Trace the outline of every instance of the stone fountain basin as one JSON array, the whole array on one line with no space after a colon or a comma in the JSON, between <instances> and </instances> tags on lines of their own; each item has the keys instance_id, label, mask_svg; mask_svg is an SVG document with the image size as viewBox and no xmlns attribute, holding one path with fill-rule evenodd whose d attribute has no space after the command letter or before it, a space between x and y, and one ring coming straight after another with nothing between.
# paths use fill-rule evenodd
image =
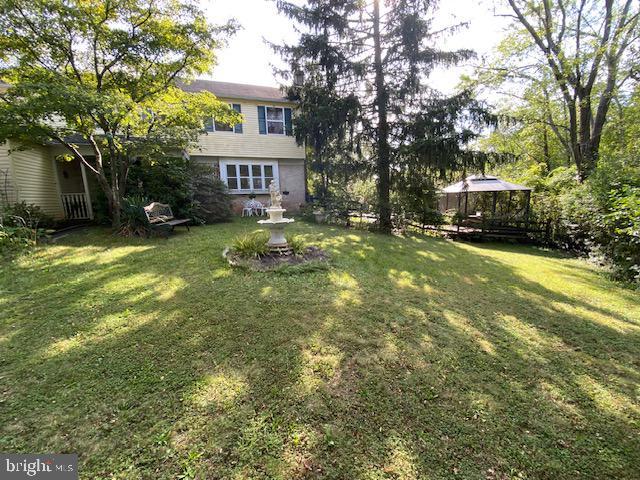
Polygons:
<instances>
[{"instance_id":1,"label":"stone fountain basin","mask_svg":"<svg viewBox=\"0 0 640 480\"><path fill-rule=\"evenodd\" d=\"M270 207L266 209L266 211L270 219L258 221L258 223L280 223L278 222L286 223L290 223L294 221L291 219L283 218L283 214L286 210L284 208Z\"/></svg>"},{"instance_id":2,"label":"stone fountain basin","mask_svg":"<svg viewBox=\"0 0 640 480\"><path fill-rule=\"evenodd\" d=\"M273 250L288 249L287 242L284 233L284 226L295 221L294 219L288 218L283 218L282 216L285 209L276 207L276 208L266 208L269 218L264 220L259 220L258 224L262 225L268 228L270 232L270 237L267 245Z\"/></svg>"},{"instance_id":3,"label":"stone fountain basin","mask_svg":"<svg viewBox=\"0 0 640 480\"><path fill-rule=\"evenodd\" d=\"M281 218L277 220L275 219L271 219L259 220L258 223L261 224L271 225L284 224L293 223L295 220L291 218Z\"/></svg>"}]
</instances>

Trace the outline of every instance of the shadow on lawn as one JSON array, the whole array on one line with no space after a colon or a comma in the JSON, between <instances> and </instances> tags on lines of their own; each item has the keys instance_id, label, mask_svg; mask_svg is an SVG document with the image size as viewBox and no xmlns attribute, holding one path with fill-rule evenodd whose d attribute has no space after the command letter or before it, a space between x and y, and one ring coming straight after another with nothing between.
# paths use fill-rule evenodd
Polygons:
<instances>
[{"instance_id":1,"label":"shadow on lawn","mask_svg":"<svg viewBox=\"0 0 640 480\"><path fill-rule=\"evenodd\" d=\"M40 274L46 277L26 293L22 284L8 291L9 318L3 320L5 376L2 450L79 452L86 476L129 478L172 478L191 471L198 478L442 478L458 474L463 478L607 478L633 478L639 461L637 388L640 329L623 315L526 279L485 247L471 250L455 243L417 237L391 240L382 236L298 225L298 232L322 244L334 257L331 271L295 276L248 274L227 270L219 250L242 225L196 230L193 235L146 243L106 240L111 250L105 250L98 236L80 263L75 249L67 246L49 267L16 269L16 277L23 283Z\"/></svg>"}]
</instances>

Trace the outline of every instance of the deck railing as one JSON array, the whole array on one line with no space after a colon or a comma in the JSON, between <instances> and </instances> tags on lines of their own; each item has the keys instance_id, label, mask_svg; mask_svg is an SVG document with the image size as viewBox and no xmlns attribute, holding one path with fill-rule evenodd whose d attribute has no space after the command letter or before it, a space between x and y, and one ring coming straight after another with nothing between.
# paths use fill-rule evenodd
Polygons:
<instances>
[{"instance_id":1,"label":"deck railing","mask_svg":"<svg viewBox=\"0 0 640 480\"><path fill-rule=\"evenodd\" d=\"M89 203L85 193L65 193L61 195L66 219L78 220L79 219L91 219Z\"/></svg>"}]
</instances>

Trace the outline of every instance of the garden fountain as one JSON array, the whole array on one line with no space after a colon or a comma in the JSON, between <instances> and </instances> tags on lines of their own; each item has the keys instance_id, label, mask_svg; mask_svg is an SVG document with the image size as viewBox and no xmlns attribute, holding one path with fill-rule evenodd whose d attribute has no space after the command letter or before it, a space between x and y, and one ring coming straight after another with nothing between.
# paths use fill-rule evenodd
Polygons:
<instances>
[{"instance_id":1,"label":"garden fountain","mask_svg":"<svg viewBox=\"0 0 640 480\"><path fill-rule=\"evenodd\" d=\"M295 222L292 218L283 218L283 214L286 210L281 207L282 197L273 180L269 184L269 189L271 200L271 205L266 209L269 219L257 221L258 223L267 227L270 232L270 237L267 244L271 252L283 255L291 255L291 250L284 235L284 229L287 224Z\"/></svg>"}]
</instances>

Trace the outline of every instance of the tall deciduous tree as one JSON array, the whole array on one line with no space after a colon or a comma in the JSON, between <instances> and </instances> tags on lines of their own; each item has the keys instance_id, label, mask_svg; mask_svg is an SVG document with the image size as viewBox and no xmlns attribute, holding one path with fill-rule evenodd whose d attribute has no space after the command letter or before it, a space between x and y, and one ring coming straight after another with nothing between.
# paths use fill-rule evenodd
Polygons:
<instances>
[{"instance_id":1,"label":"tall deciduous tree","mask_svg":"<svg viewBox=\"0 0 640 480\"><path fill-rule=\"evenodd\" d=\"M640 11L639 2L632 0L507 0L514 18L529 38L530 51L539 51L539 63L548 70L565 108L567 116L567 134L566 148L577 168L581 179L587 178L597 164L602 134L611 102L617 90L633 73L627 53L640 36L638 26ZM504 63L508 70L513 70L518 63ZM551 119L549 126L556 127L563 122Z\"/></svg>"},{"instance_id":2,"label":"tall deciduous tree","mask_svg":"<svg viewBox=\"0 0 640 480\"><path fill-rule=\"evenodd\" d=\"M390 195L392 167L397 160L407 119L421 109L423 102L432 92L426 88L424 81L435 67L453 65L474 55L469 50L443 51L435 48L435 38L444 32L435 32L432 25L436 1L424 0L394 0L383 3L377 0L368 3L358 0L309 0L303 7L287 1L278 1L279 10L302 26L303 30L296 45L277 48L289 64L291 73L299 71L305 74L304 83L291 89L289 94L301 102L302 107L297 124L313 146L342 144L346 138L350 147L370 152L374 162L377 182L380 229L386 232L392 230ZM309 120L316 110L323 108L323 99L317 95L318 87L325 91L327 99L333 99L321 122Z\"/></svg>"},{"instance_id":3,"label":"tall deciduous tree","mask_svg":"<svg viewBox=\"0 0 640 480\"><path fill-rule=\"evenodd\" d=\"M120 208L130 163L137 156L172 153L190 147L203 127L203 118L212 116L229 123L239 121L238 115L209 93L187 94L179 88L178 82L209 71L215 62L214 51L236 27L232 22L219 26L210 25L196 5L186 0L37 0L1 0L0 5L0 80L8 84L8 89L0 95L0 141L15 139L25 144L54 142L63 145L71 156L82 162L96 177L109 202L114 228L120 224Z\"/></svg>"}]
</instances>

